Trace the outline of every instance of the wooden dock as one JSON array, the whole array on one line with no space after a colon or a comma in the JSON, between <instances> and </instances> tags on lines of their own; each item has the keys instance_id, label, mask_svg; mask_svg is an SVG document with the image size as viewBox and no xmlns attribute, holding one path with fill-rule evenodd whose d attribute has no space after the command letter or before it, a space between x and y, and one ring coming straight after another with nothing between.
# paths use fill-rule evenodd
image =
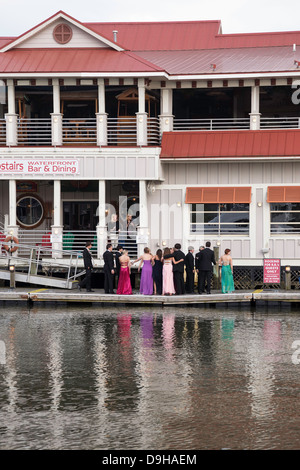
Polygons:
<instances>
[{"instance_id":1,"label":"wooden dock","mask_svg":"<svg viewBox=\"0 0 300 470\"><path fill-rule=\"evenodd\" d=\"M270 302L289 303L300 303L300 291L259 290L255 291L238 291L231 294L223 294L217 291L213 292L209 295L205 294L181 295L166 296L158 295L142 295L138 293L134 293L131 295L116 295L104 294L102 289L96 290L92 293L66 290L28 287L20 287L13 289L5 287L0 289L0 303L13 301L35 303L41 302L62 303L87 303L108 304L115 305L119 304L152 306L150 305L171 306L194 306L206 304L248 304L252 306L258 303Z\"/></svg>"}]
</instances>

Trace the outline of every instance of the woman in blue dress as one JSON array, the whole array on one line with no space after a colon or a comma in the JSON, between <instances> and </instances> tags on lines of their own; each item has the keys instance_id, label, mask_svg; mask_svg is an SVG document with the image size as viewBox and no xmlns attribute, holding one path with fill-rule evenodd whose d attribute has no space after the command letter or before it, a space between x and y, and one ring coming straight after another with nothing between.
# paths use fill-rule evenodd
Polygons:
<instances>
[{"instance_id":1,"label":"woman in blue dress","mask_svg":"<svg viewBox=\"0 0 300 470\"><path fill-rule=\"evenodd\" d=\"M231 250L229 249L225 249L224 255L221 256L219 262L219 266L222 266L221 273L221 287L222 293L232 293L235 289L234 290L233 271L233 264L231 256Z\"/></svg>"}]
</instances>

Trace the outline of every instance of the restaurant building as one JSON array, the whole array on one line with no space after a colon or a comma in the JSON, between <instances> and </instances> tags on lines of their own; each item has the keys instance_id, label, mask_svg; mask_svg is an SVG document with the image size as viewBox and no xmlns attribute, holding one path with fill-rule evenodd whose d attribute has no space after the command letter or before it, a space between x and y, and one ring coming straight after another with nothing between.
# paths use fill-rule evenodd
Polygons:
<instances>
[{"instance_id":1,"label":"restaurant building","mask_svg":"<svg viewBox=\"0 0 300 470\"><path fill-rule=\"evenodd\" d=\"M113 23L83 23L61 11L17 37L0 37L0 234L2 239L11 234L20 244L50 246L67 254L69 250L82 248L86 240L92 240L95 259L100 267L107 241L126 243L134 257L148 245L152 252L181 241L184 252L190 244L197 250L207 239L222 252L230 247L236 267L260 268L264 258L280 258L282 265L298 266L300 255L300 93L300 32L237 34L222 34L221 21L200 21ZM133 218L127 228L126 217L129 213ZM14 255L21 256L21 248Z\"/></svg>"}]
</instances>

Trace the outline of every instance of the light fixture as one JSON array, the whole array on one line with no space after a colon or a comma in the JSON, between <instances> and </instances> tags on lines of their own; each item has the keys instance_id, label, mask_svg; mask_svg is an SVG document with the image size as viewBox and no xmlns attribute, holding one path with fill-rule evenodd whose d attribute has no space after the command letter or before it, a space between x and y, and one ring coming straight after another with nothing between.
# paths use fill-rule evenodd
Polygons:
<instances>
[{"instance_id":1,"label":"light fixture","mask_svg":"<svg viewBox=\"0 0 300 470\"><path fill-rule=\"evenodd\" d=\"M8 122L11 123L12 123L13 120L12 117L9 117Z\"/></svg>"},{"instance_id":2,"label":"light fixture","mask_svg":"<svg viewBox=\"0 0 300 470\"><path fill-rule=\"evenodd\" d=\"M258 202L257 205L258 207L262 207L262 202Z\"/></svg>"},{"instance_id":3,"label":"light fixture","mask_svg":"<svg viewBox=\"0 0 300 470\"><path fill-rule=\"evenodd\" d=\"M13 235L13 230L10 230L9 234L12 235Z\"/></svg>"},{"instance_id":4,"label":"light fixture","mask_svg":"<svg viewBox=\"0 0 300 470\"><path fill-rule=\"evenodd\" d=\"M58 229L55 229L54 232L55 235L59 234L58 233Z\"/></svg>"},{"instance_id":5,"label":"light fixture","mask_svg":"<svg viewBox=\"0 0 300 470\"><path fill-rule=\"evenodd\" d=\"M141 117L139 117L139 122L142 123L143 122L143 118Z\"/></svg>"},{"instance_id":6,"label":"light fixture","mask_svg":"<svg viewBox=\"0 0 300 470\"><path fill-rule=\"evenodd\" d=\"M220 240L219 242L218 240L216 243L217 246L220 246L221 244Z\"/></svg>"},{"instance_id":7,"label":"light fixture","mask_svg":"<svg viewBox=\"0 0 300 470\"><path fill-rule=\"evenodd\" d=\"M15 270L15 266L14 265L10 265L9 267L9 271L12 272L16 271Z\"/></svg>"},{"instance_id":8,"label":"light fixture","mask_svg":"<svg viewBox=\"0 0 300 470\"><path fill-rule=\"evenodd\" d=\"M257 120L256 117L253 117L252 120L253 123L256 123Z\"/></svg>"},{"instance_id":9,"label":"light fixture","mask_svg":"<svg viewBox=\"0 0 300 470\"><path fill-rule=\"evenodd\" d=\"M56 117L54 117L54 123L57 123L58 122L58 118Z\"/></svg>"},{"instance_id":10,"label":"light fixture","mask_svg":"<svg viewBox=\"0 0 300 470\"><path fill-rule=\"evenodd\" d=\"M285 266L285 272L290 272L291 268L290 266Z\"/></svg>"},{"instance_id":11,"label":"light fixture","mask_svg":"<svg viewBox=\"0 0 300 470\"><path fill-rule=\"evenodd\" d=\"M162 246L166 246L166 241L163 240L162 242Z\"/></svg>"},{"instance_id":12,"label":"light fixture","mask_svg":"<svg viewBox=\"0 0 300 470\"><path fill-rule=\"evenodd\" d=\"M177 206L180 207L181 207L181 202L177 202Z\"/></svg>"},{"instance_id":13,"label":"light fixture","mask_svg":"<svg viewBox=\"0 0 300 470\"><path fill-rule=\"evenodd\" d=\"M169 119L165 119L165 124L168 125L169 123Z\"/></svg>"}]
</instances>

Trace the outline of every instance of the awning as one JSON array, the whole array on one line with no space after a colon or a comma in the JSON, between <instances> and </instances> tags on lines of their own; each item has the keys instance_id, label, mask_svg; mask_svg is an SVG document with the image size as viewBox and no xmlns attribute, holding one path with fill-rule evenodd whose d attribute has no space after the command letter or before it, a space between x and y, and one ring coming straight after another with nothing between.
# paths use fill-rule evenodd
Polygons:
<instances>
[{"instance_id":1,"label":"awning","mask_svg":"<svg viewBox=\"0 0 300 470\"><path fill-rule=\"evenodd\" d=\"M267 196L267 202L272 203L296 202L300 202L300 186L270 186L268 187Z\"/></svg>"},{"instance_id":2,"label":"awning","mask_svg":"<svg viewBox=\"0 0 300 470\"><path fill-rule=\"evenodd\" d=\"M271 130L246 130L206 131L188 131L164 132L162 137L161 152L160 158L166 161L170 159L174 160L179 159L213 159L217 158L226 159L290 157L300 157L300 129L273 129Z\"/></svg>"},{"instance_id":3,"label":"awning","mask_svg":"<svg viewBox=\"0 0 300 470\"><path fill-rule=\"evenodd\" d=\"M251 203L251 187L186 187L186 197L185 202L189 204L194 203Z\"/></svg>"}]
</instances>

